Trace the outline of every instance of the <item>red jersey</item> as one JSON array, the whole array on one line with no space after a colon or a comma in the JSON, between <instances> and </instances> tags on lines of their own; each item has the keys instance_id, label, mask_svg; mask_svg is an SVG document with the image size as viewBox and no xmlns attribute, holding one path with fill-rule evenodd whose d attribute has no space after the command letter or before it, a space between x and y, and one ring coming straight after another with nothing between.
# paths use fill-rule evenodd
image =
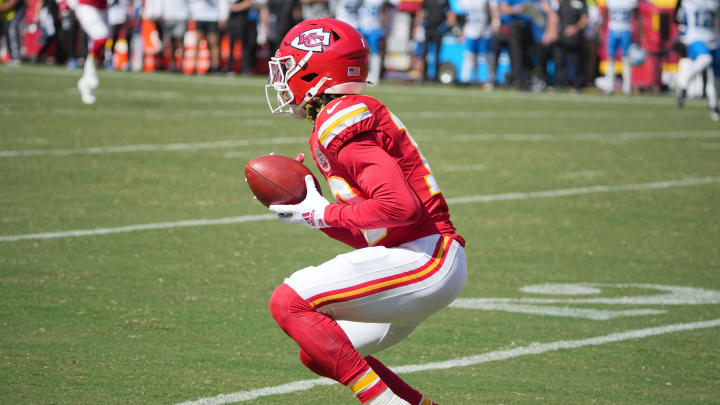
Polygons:
<instances>
[{"instance_id":1,"label":"red jersey","mask_svg":"<svg viewBox=\"0 0 720 405\"><path fill-rule=\"evenodd\" d=\"M108 8L108 4L107 0L78 0L78 4L88 5L101 10L106 9Z\"/></svg>"},{"instance_id":2,"label":"red jersey","mask_svg":"<svg viewBox=\"0 0 720 405\"><path fill-rule=\"evenodd\" d=\"M326 207L323 218L329 227L322 230L330 236L357 248L372 246L392 247L433 234L451 234L464 246L464 240L458 235L450 219L448 207L426 160L400 120L383 104L372 97L361 95L347 95L332 101L319 113L309 142L314 161L328 182L337 202Z\"/></svg>"}]
</instances>

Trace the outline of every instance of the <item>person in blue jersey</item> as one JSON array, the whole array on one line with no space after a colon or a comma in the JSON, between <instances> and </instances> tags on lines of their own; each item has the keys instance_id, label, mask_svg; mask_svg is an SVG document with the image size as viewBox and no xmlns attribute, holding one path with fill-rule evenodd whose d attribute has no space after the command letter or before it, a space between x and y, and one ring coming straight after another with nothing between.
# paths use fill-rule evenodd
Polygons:
<instances>
[{"instance_id":1,"label":"person in blue jersey","mask_svg":"<svg viewBox=\"0 0 720 405\"><path fill-rule=\"evenodd\" d=\"M720 121L720 111L718 111L717 94L715 83L715 76L720 73L720 31L718 20L720 13L720 0L679 0L676 18L685 23L686 30L682 40L687 47L687 55L692 61L689 71L678 74L678 87L677 102L680 107L684 106L689 82L698 75L704 74L706 79L705 92L708 99L708 106L710 110L710 116L713 121Z\"/></svg>"},{"instance_id":2,"label":"person in blue jersey","mask_svg":"<svg viewBox=\"0 0 720 405\"><path fill-rule=\"evenodd\" d=\"M618 49L622 56L622 71L623 93L627 95L631 93L631 73L632 67L629 55L630 46L633 42L632 29L633 18L637 19L637 39L643 38L642 30L642 26L638 9L638 0L607 0L608 18L608 32L606 37L608 61L605 76L606 87L604 90L607 94L611 94L614 90L615 72L615 62Z\"/></svg>"}]
</instances>

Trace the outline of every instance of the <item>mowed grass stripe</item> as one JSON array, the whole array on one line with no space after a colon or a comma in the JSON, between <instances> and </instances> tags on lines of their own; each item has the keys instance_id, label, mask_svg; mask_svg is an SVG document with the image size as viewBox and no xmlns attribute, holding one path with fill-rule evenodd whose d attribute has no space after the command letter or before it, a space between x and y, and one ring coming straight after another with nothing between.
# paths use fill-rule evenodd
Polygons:
<instances>
[{"instance_id":1,"label":"mowed grass stripe","mask_svg":"<svg viewBox=\"0 0 720 405\"><path fill-rule=\"evenodd\" d=\"M720 319L710 320L710 321L675 324L657 327L632 330L584 339L559 341L518 347L511 349L495 351L446 361L393 367L393 371L399 374L406 374L424 371L439 370L476 365L491 362L511 359L524 356L540 354L554 351L574 349L590 346L596 346L651 337L671 333L716 327L720 326ZM298 381L282 385L262 388L254 390L221 395L184 402L176 405L218 405L246 401L268 396L284 394L310 389L316 386L331 385L336 382L326 378Z\"/></svg>"},{"instance_id":2,"label":"mowed grass stripe","mask_svg":"<svg viewBox=\"0 0 720 405\"><path fill-rule=\"evenodd\" d=\"M540 133L534 133L514 134L510 133L498 134L470 134L421 136L422 142L570 142L590 142L685 139L693 138L706 139L720 138L720 134L716 131L635 131L631 132L613 132L603 133L599 132L577 133L564 135ZM110 153L121 153L163 151L190 151L208 149L229 148L262 145L307 144L307 137L269 137L262 139L255 139L221 140L209 142L198 142L163 144L137 144L110 146L101 147L75 148L12 150L0 150L0 158L39 156L48 156L91 155Z\"/></svg>"},{"instance_id":3,"label":"mowed grass stripe","mask_svg":"<svg viewBox=\"0 0 720 405\"><path fill-rule=\"evenodd\" d=\"M586 187L528 192L520 192L486 195L467 196L447 199L448 203L452 205L474 203L485 203L495 201L558 197L587 194L623 191L653 190L716 183L720 183L720 177L705 177L703 178L692 178L645 183L620 185L598 185ZM112 234L139 231L199 226L220 225L261 221L274 219L275 215L268 214L264 215L252 215L214 219L187 220L183 221L143 224L109 228L92 229L0 236L0 242L10 242L26 240L49 239Z\"/></svg>"}]
</instances>

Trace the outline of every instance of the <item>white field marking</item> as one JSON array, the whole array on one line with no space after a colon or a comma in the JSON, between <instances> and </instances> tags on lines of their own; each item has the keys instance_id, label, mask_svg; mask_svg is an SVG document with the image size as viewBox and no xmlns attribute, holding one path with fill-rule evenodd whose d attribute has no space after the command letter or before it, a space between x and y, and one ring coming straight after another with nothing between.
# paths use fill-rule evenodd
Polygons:
<instances>
[{"instance_id":1,"label":"white field marking","mask_svg":"<svg viewBox=\"0 0 720 405\"><path fill-rule=\"evenodd\" d=\"M481 302L473 301L471 299L467 301L454 302L451 307L466 309L509 312L539 315L580 318L603 321L621 317L653 315L663 314L667 312L666 310L643 309L625 310L607 310L580 308L560 307L501 303Z\"/></svg>"},{"instance_id":2,"label":"white field marking","mask_svg":"<svg viewBox=\"0 0 720 405\"><path fill-rule=\"evenodd\" d=\"M602 293L601 289L587 285L581 284L572 284L550 283L545 284L531 285L520 288L520 291L527 293L535 294L558 295L596 295Z\"/></svg>"},{"instance_id":3,"label":"white field marking","mask_svg":"<svg viewBox=\"0 0 720 405\"><path fill-rule=\"evenodd\" d=\"M210 142L163 144L139 144L120 146L97 147L70 149L50 149L16 150L0 151L0 157L42 156L49 155L60 156L93 154L116 153L160 151L191 151L207 149L225 148L242 147L256 145L270 145L303 144L307 143L307 138L303 137L279 137L275 138L261 138L253 140L229 140Z\"/></svg>"},{"instance_id":4,"label":"white field marking","mask_svg":"<svg viewBox=\"0 0 720 405\"><path fill-rule=\"evenodd\" d=\"M617 117L620 113L613 111L569 111L543 110L484 110L480 111L415 111L399 112L396 114L408 120L427 119L437 120L441 119L454 120L459 118L466 119L476 119L483 120L495 118L520 119L530 120L539 119L546 119L551 116L553 120L561 119L572 120L603 119ZM658 115L658 111L648 110L641 111L630 111L622 113L622 117L632 117L638 119L649 119L656 120ZM693 120L694 116L684 115L676 113L680 117L686 117Z\"/></svg>"},{"instance_id":5,"label":"white field marking","mask_svg":"<svg viewBox=\"0 0 720 405\"><path fill-rule=\"evenodd\" d=\"M591 346L596 346L657 336L672 333L716 327L720 326L720 319L707 321L673 324L663 326L632 330L583 339L558 341L545 343L536 343L511 349L499 350L451 360L421 364L392 367L393 371L399 374L406 374L425 371L440 370L477 365L490 362L506 360L524 356L541 354L549 352L574 349ZM316 386L331 385L336 382L325 378L297 381L281 385L266 387L253 390L221 395L183 402L176 405L219 405L238 402L242 402L264 397L308 390Z\"/></svg>"},{"instance_id":6,"label":"white field marking","mask_svg":"<svg viewBox=\"0 0 720 405\"><path fill-rule=\"evenodd\" d=\"M246 118L256 118L264 115L268 115L268 119L255 121L254 123L259 124L266 123L270 125L270 114L265 110L199 110L195 109L189 110L181 110L175 109L164 111L141 109L131 109L125 108L121 109L111 108L65 108L43 107L32 107L32 108L3 105L0 108L0 115L13 115L21 113L48 115L71 116L97 116L99 115L120 118L118 117L142 117L167 120L194 118L227 118L244 119L243 123L247 123Z\"/></svg>"},{"instance_id":7,"label":"white field marking","mask_svg":"<svg viewBox=\"0 0 720 405\"><path fill-rule=\"evenodd\" d=\"M224 77L218 76L190 75L190 76L173 74L164 72L156 72L152 74L148 74L137 72L109 71L100 71L101 84L103 78L111 77L145 81L163 82L189 84L203 85L242 86L249 86L258 87L261 94L264 81L259 78L249 78L233 76L228 76ZM82 71L78 70L70 70L59 67L34 67L31 69L21 69L13 70L14 73L37 75L61 76L78 78L82 75Z\"/></svg>"},{"instance_id":8,"label":"white field marking","mask_svg":"<svg viewBox=\"0 0 720 405\"><path fill-rule=\"evenodd\" d=\"M652 284L621 284L599 283L582 283L578 286L593 288L605 287L614 288L628 288L658 290L665 293L661 294L614 297L570 298L471 298L458 299L450 305L462 307L477 304L595 304L620 305L703 305L720 303L720 291L699 288ZM554 284L547 284L538 286L530 286L530 288L542 288L550 290Z\"/></svg>"},{"instance_id":9,"label":"white field marking","mask_svg":"<svg viewBox=\"0 0 720 405\"><path fill-rule=\"evenodd\" d=\"M6 236L0 236L0 242L4 242L37 239L48 239L100 235L157 229L164 229L186 227L232 224L239 223L263 221L277 218L276 214L266 214L262 215L249 215L237 217L230 217L215 219L206 219L144 224L110 228L103 228L87 230L79 230L59 232L54 232Z\"/></svg>"},{"instance_id":10,"label":"white field marking","mask_svg":"<svg viewBox=\"0 0 720 405\"><path fill-rule=\"evenodd\" d=\"M445 142L451 141L460 142L474 142L495 141L518 142L579 141L624 141L645 140L698 138L705 139L720 138L720 133L716 131L647 131L645 132L609 132L583 133L559 135L546 133L524 134L467 134L427 136L419 139L424 142L440 141Z\"/></svg>"},{"instance_id":11,"label":"white field marking","mask_svg":"<svg viewBox=\"0 0 720 405\"><path fill-rule=\"evenodd\" d=\"M424 142L475 142L496 141L519 142L537 142L598 141L618 139L631 140L677 139L696 138L720 138L720 134L716 131L675 131L673 132L637 132L603 133L585 133L561 135L541 134L476 134L454 135L423 135L420 139ZM0 158L9 157L55 155L73 155L130 152L159 151L178 151L236 147L254 145L307 143L307 137L279 137L275 138L266 137L262 139L244 140L223 140L211 142L164 144L144 144L68 149L48 149L10 150L0 151ZM269 120L246 120L243 124L269 125L274 124Z\"/></svg>"},{"instance_id":12,"label":"white field marking","mask_svg":"<svg viewBox=\"0 0 720 405\"><path fill-rule=\"evenodd\" d=\"M602 185L572 189L565 189L523 193L511 193L491 195L481 195L446 199L449 204L481 203L506 200L518 200L536 198L558 197L603 192L641 190L648 190L716 183L720 182L720 177L708 177L704 178L690 178L681 180L611 186ZM223 218L212 220L196 220L173 222L144 224L113 228L107 228L86 230L64 231L42 233L0 236L0 242L10 242L22 240L60 238L97 235L155 229L163 229L181 227L238 223L274 219L276 215L250 215L246 216Z\"/></svg>"},{"instance_id":13,"label":"white field marking","mask_svg":"<svg viewBox=\"0 0 720 405\"><path fill-rule=\"evenodd\" d=\"M224 104L245 104L256 105L262 102L266 102L264 98L244 95L218 95L214 96L200 95L190 95L179 92L171 91L126 90L115 88L102 88L97 91L98 96L102 97L106 97L110 96L114 99L132 99L155 100L178 100L185 104L194 104L198 103L209 104L215 104L219 103ZM63 91L47 90L48 91L36 90L4 90L3 95L12 97L27 98L61 98L65 99L69 96L74 96L78 93L77 89L69 88Z\"/></svg>"},{"instance_id":14,"label":"white field marking","mask_svg":"<svg viewBox=\"0 0 720 405\"><path fill-rule=\"evenodd\" d=\"M707 177L703 178L689 178L681 180L674 180L657 182L609 186L607 185L599 185L587 187L530 192L525 193L521 192L489 195L481 195L450 198L446 199L449 204L461 204L510 200L521 200L535 198L545 198L608 192L639 190L645 190L662 189L676 187L690 186L702 184L716 183L720 182L720 177Z\"/></svg>"},{"instance_id":15,"label":"white field marking","mask_svg":"<svg viewBox=\"0 0 720 405\"><path fill-rule=\"evenodd\" d=\"M473 171L478 171L486 169L486 166L481 164L475 164L471 165L467 165L449 166L441 167L440 170L443 171L450 172Z\"/></svg>"},{"instance_id":16,"label":"white field marking","mask_svg":"<svg viewBox=\"0 0 720 405\"><path fill-rule=\"evenodd\" d=\"M616 310L582 309L566 307L549 306L546 304L604 304L627 305L691 305L714 304L720 303L720 291L697 288L648 284L615 284L601 283L555 284L549 283L522 287L521 291L541 294L562 295L596 294L600 292L599 287L652 289L665 292L665 294L600 298L553 299L531 298L466 298L458 299L451 304L452 307L468 309L512 312L551 316L574 317L596 320L607 320L620 317L661 314L668 311L654 309ZM543 305L528 305L530 304L545 304Z\"/></svg>"}]
</instances>

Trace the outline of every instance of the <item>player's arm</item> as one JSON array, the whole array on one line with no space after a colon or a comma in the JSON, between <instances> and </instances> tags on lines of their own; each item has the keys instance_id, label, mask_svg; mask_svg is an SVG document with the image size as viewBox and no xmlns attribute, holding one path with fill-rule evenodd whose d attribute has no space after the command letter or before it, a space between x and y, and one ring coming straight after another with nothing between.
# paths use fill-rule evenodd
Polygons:
<instances>
[{"instance_id":1,"label":"player's arm","mask_svg":"<svg viewBox=\"0 0 720 405\"><path fill-rule=\"evenodd\" d=\"M548 44L555 41L557 38L559 19L557 14L548 1L544 0L541 0L539 4L541 9L546 15L546 28L542 40L544 44Z\"/></svg>"},{"instance_id":2,"label":"player's arm","mask_svg":"<svg viewBox=\"0 0 720 405\"><path fill-rule=\"evenodd\" d=\"M373 138L369 135L364 135L356 138L344 145L338 156L338 160L345 170L356 182L368 199L358 204L331 204L326 207L324 213L324 220L328 226L355 229L374 229L401 226L415 222L422 214L423 206L416 194L407 182L400 168L392 157L375 143Z\"/></svg>"}]
</instances>

